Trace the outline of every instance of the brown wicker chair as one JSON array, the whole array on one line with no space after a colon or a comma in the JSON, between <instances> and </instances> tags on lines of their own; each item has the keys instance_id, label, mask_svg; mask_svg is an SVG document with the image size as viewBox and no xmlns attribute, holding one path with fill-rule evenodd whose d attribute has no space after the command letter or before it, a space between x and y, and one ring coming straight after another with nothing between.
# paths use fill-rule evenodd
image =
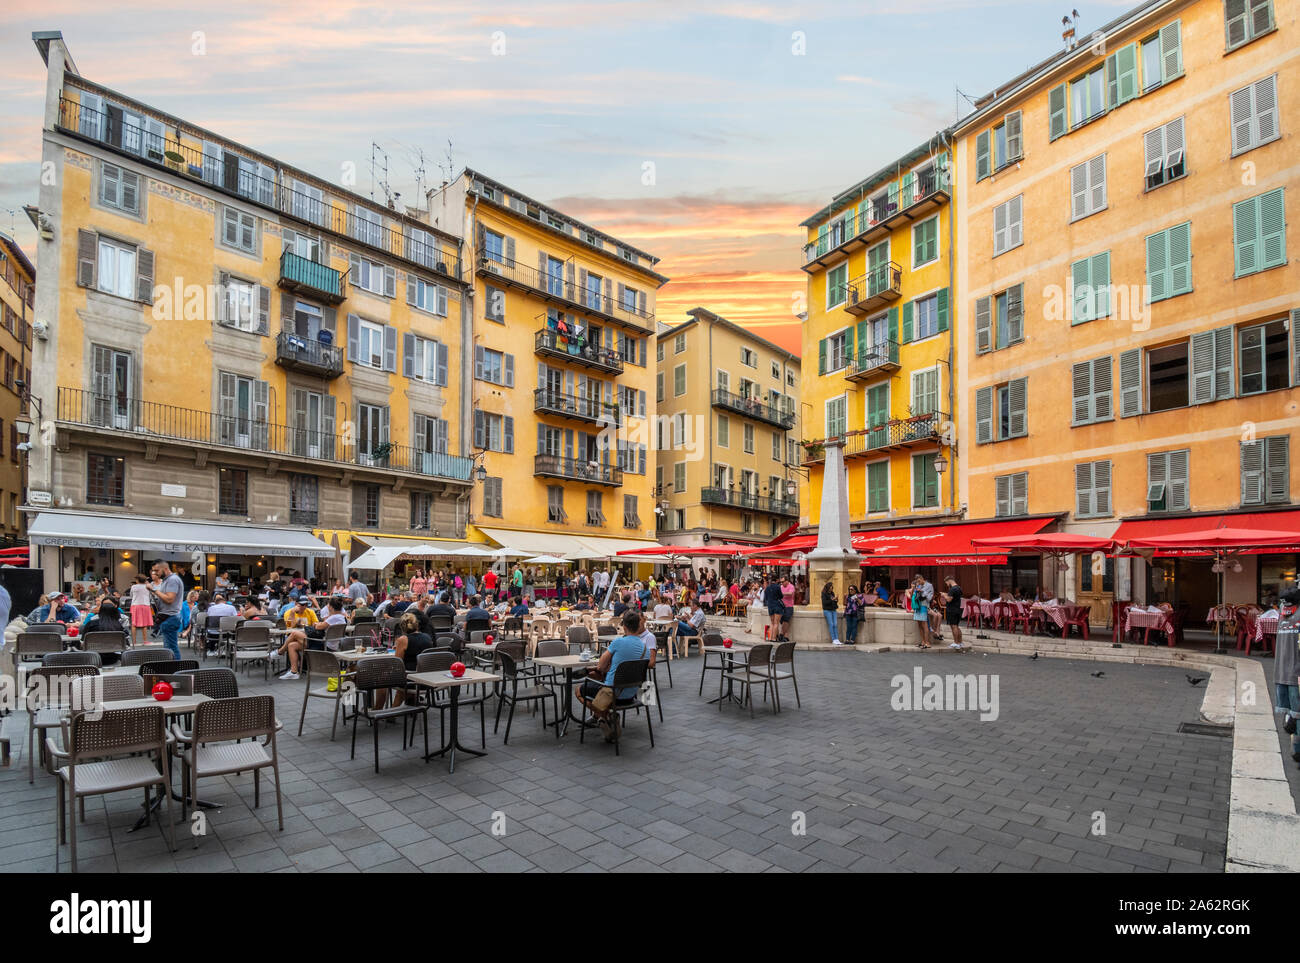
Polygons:
<instances>
[{"instance_id":1,"label":"brown wicker chair","mask_svg":"<svg viewBox=\"0 0 1300 963\"><path fill-rule=\"evenodd\" d=\"M87 796L143 789L147 818L153 785L161 786L164 817L170 837L170 849L175 852L175 827L171 818L166 735L162 706L134 708L107 709L100 713L76 712L69 721L67 751L60 750L51 738L47 747L51 759L60 764L56 772L60 782L57 806L59 842L69 841L72 871L77 870L77 802Z\"/></svg>"},{"instance_id":2,"label":"brown wicker chair","mask_svg":"<svg viewBox=\"0 0 1300 963\"><path fill-rule=\"evenodd\" d=\"M372 727L375 761L375 772L379 773L379 723L398 718L403 719L403 747L406 746L407 723L417 716L422 717L426 757L428 753L428 733L427 714L429 706L417 703L392 704L395 694L407 690L406 673L402 660L395 656L370 658L359 662L353 684L359 700L352 713L351 759L355 758L356 729L358 717L365 717ZM376 695L381 692L386 693L385 706L375 707Z\"/></svg>"},{"instance_id":3,"label":"brown wicker chair","mask_svg":"<svg viewBox=\"0 0 1300 963\"><path fill-rule=\"evenodd\" d=\"M61 728L68 707L75 705L72 701L73 679L100 675L100 668L81 664L80 666L41 666L28 669L24 686L24 704L28 715L27 753L29 784L34 783L35 755L39 754L45 764L45 730Z\"/></svg>"},{"instance_id":4,"label":"brown wicker chair","mask_svg":"<svg viewBox=\"0 0 1300 963\"><path fill-rule=\"evenodd\" d=\"M200 778L252 771L254 787L254 808L260 807L260 769L272 767L280 831L284 828L276 739L277 724L272 696L262 695L239 698L214 700L201 703L195 707L193 731L187 734L174 725L171 731L175 741L173 750L181 761L183 785L188 787L188 797L183 793L182 819L186 819L188 799L197 799L197 785ZM199 843L195 835L195 849Z\"/></svg>"}]
</instances>

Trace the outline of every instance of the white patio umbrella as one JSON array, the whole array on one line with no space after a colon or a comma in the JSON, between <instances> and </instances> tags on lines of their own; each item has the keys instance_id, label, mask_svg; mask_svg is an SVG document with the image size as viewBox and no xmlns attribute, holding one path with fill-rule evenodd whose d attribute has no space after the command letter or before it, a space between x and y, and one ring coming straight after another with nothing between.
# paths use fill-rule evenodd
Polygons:
<instances>
[{"instance_id":1,"label":"white patio umbrella","mask_svg":"<svg viewBox=\"0 0 1300 963\"><path fill-rule=\"evenodd\" d=\"M544 554L538 556L524 559L526 563L531 564L560 565L565 565L570 564L568 559L558 557Z\"/></svg>"},{"instance_id":2,"label":"white patio umbrella","mask_svg":"<svg viewBox=\"0 0 1300 963\"><path fill-rule=\"evenodd\" d=\"M471 545L448 553L447 554L451 556L462 557L498 557L497 552L491 549L474 545Z\"/></svg>"}]
</instances>

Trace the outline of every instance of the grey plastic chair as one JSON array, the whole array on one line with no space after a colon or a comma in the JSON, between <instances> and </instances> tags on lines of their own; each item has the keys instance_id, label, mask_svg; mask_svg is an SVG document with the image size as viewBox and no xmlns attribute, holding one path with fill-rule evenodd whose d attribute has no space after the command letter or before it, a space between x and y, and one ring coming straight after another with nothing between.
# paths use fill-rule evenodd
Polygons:
<instances>
[{"instance_id":1,"label":"grey plastic chair","mask_svg":"<svg viewBox=\"0 0 1300 963\"><path fill-rule=\"evenodd\" d=\"M86 652L75 650L48 653L42 657L42 666L68 666L77 665L102 667L101 655L97 652Z\"/></svg>"},{"instance_id":2,"label":"grey plastic chair","mask_svg":"<svg viewBox=\"0 0 1300 963\"><path fill-rule=\"evenodd\" d=\"M100 668L88 665L70 666L39 666L28 670L24 687L24 705L28 714L27 755L29 784L34 783L35 757L38 753L45 763L45 731L62 727L68 707L73 707L73 680L89 676L99 676Z\"/></svg>"},{"instance_id":3,"label":"grey plastic chair","mask_svg":"<svg viewBox=\"0 0 1300 963\"><path fill-rule=\"evenodd\" d=\"M305 663L305 688L298 732L298 737L302 736L308 702L313 698L327 699L334 703L330 740L334 742L343 694L343 684L340 671L343 664L331 652L311 649L304 651ZM335 691L328 691L327 682L331 676L340 680Z\"/></svg>"}]
</instances>

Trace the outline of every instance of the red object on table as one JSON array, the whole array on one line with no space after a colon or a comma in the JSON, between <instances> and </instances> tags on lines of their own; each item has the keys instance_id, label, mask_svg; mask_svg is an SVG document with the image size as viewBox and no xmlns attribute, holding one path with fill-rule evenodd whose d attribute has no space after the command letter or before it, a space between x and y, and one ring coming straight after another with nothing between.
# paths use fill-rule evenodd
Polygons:
<instances>
[{"instance_id":1,"label":"red object on table","mask_svg":"<svg viewBox=\"0 0 1300 963\"><path fill-rule=\"evenodd\" d=\"M733 645L733 640L730 638L725 638L723 641L724 648L731 648Z\"/></svg>"},{"instance_id":2,"label":"red object on table","mask_svg":"<svg viewBox=\"0 0 1300 963\"><path fill-rule=\"evenodd\" d=\"M165 681L159 681L153 687L151 691L153 696L157 701L164 702L170 700L174 693L172 685Z\"/></svg>"},{"instance_id":3,"label":"red object on table","mask_svg":"<svg viewBox=\"0 0 1300 963\"><path fill-rule=\"evenodd\" d=\"M79 626L75 625L68 625L67 628L67 634L72 637L75 637L79 635Z\"/></svg>"},{"instance_id":4,"label":"red object on table","mask_svg":"<svg viewBox=\"0 0 1300 963\"><path fill-rule=\"evenodd\" d=\"M495 640L495 636L493 634L489 634L484 637L485 643L489 645L493 644Z\"/></svg>"},{"instance_id":5,"label":"red object on table","mask_svg":"<svg viewBox=\"0 0 1300 963\"><path fill-rule=\"evenodd\" d=\"M463 662L455 662L450 667L450 671L453 677L459 678L463 676L466 670L466 667Z\"/></svg>"}]
</instances>

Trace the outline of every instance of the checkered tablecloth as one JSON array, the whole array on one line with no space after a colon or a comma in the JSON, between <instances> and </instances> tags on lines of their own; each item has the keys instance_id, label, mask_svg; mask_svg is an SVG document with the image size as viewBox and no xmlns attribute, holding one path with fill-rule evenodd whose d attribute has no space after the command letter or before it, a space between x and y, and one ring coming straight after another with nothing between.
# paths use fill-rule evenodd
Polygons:
<instances>
[{"instance_id":1,"label":"checkered tablecloth","mask_svg":"<svg viewBox=\"0 0 1300 963\"><path fill-rule=\"evenodd\" d=\"M1126 611L1125 618L1125 634L1133 629L1155 629L1167 633L1173 631L1168 615L1163 612L1141 612L1131 608Z\"/></svg>"},{"instance_id":2,"label":"checkered tablecloth","mask_svg":"<svg viewBox=\"0 0 1300 963\"><path fill-rule=\"evenodd\" d=\"M1277 634L1279 619L1275 617L1273 618L1261 618L1256 621L1255 641L1262 642L1265 635L1274 636Z\"/></svg>"},{"instance_id":3,"label":"checkered tablecloth","mask_svg":"<svg viewBox=\"0 0 1300 963\"><path fill-rule=\"evenodd\" d=\"M1048 605L1036 604L1032 606L1034 611L1042 613L1053 621L1058 627L1063 629L1067 621L1078 617L1080 610L1086 610L1086 606L1065 604L1057 605Z\"/></svg>"}]
</instances>

